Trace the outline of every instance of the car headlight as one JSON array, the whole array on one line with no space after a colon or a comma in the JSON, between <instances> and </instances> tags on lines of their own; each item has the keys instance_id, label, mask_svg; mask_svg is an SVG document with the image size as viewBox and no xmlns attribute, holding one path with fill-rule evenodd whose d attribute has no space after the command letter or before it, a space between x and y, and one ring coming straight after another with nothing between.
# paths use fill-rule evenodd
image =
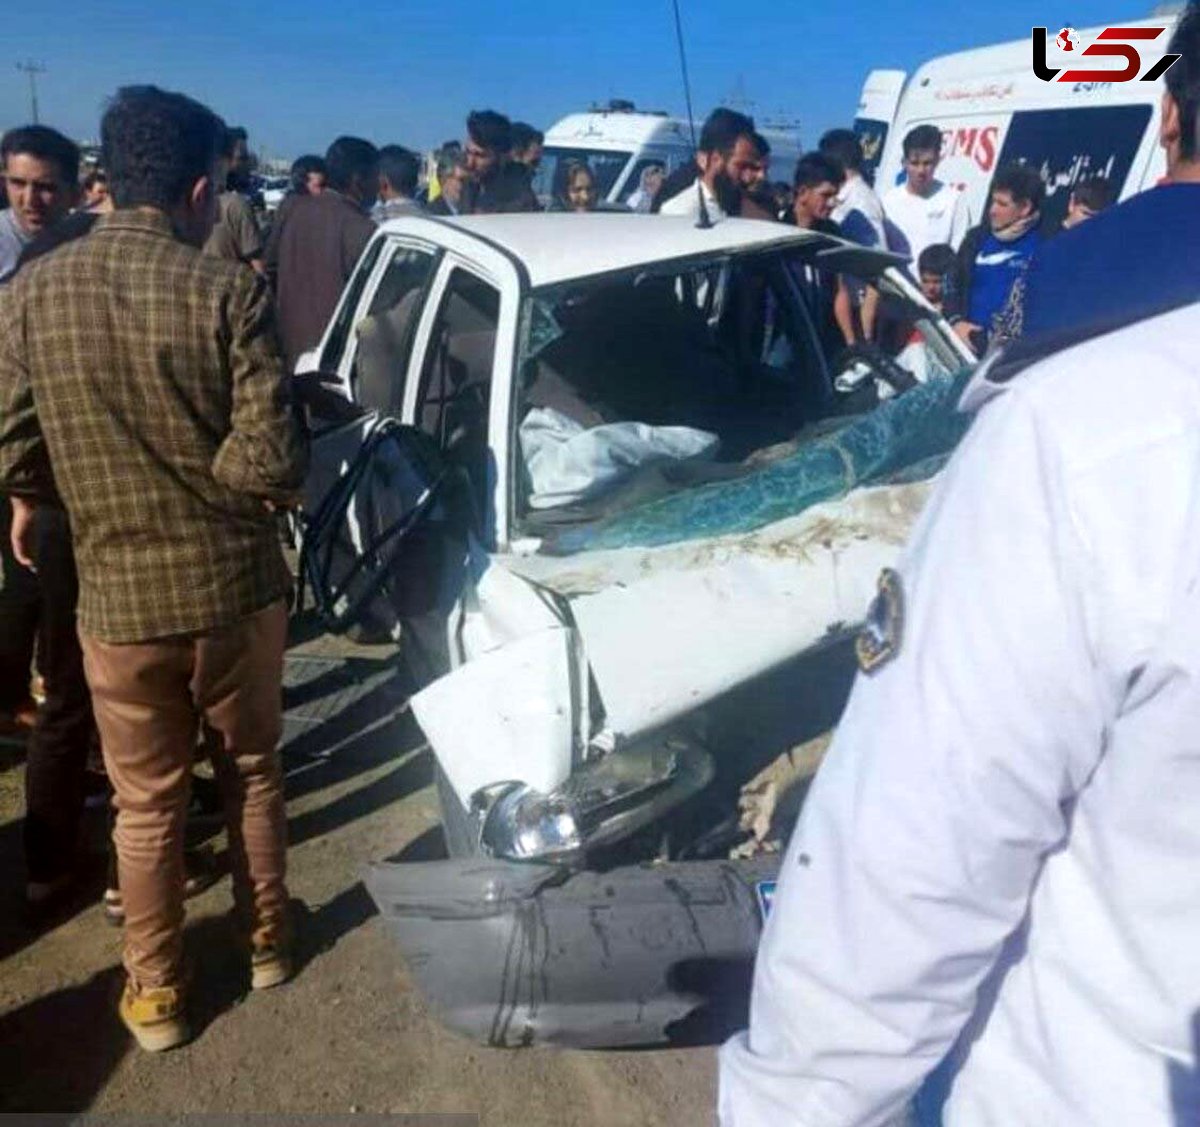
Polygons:
<instances>
[{"instance_id":1,"label":"car headlight","mask_svg":"<svg viewBox=\"0 0 1200 1127\"><path fill-rule=\"evenodd\" d=\"M544 860L567 859L582 852L583 845L576 812L570 803L558 794L546 795L524 784L511 783L490 791L492 801L483 824L482 843L487 853L512 860Z\"/></svg>"},{"instance_id":2,"label":"car headlight","mask_svg":"<svg viewBox=\"0 0 1200 1127\"><path fill-rule=\"evenodd\" d=\"M561 787L547 795L521 783L500 784L477 796L476 805L484 808L481 838L483 849L491 855L517 861L571 861L590 849L619 840L650 824L707 785L713 774L712 759L704 749L675 733L642 742L582 765Z\"/></svg>"}]
</instances>

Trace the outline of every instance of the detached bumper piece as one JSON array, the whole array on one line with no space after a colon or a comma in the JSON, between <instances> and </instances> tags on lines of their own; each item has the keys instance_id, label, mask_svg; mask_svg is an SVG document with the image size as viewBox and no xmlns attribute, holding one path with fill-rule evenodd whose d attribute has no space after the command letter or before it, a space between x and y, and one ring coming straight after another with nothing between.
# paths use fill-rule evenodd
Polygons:
<instances>
[{"instance_id":1,"label":"detached bumper piece","mask_svg":"<svg viewBox=\"0 0 1200 1127\"><path fill-rule=\"evenodd\" d=\"M424 995L446 1026L476 1041L499 1047L539 1045L590 1048L714 1042L745 1021L754 956L762 927L757 885L777 878L779 857L771 856L736 862L688 862L632 866L601 873L477 858L421 863L372 865L366 876L368 887Z\"/></svg>"}]
</instances>

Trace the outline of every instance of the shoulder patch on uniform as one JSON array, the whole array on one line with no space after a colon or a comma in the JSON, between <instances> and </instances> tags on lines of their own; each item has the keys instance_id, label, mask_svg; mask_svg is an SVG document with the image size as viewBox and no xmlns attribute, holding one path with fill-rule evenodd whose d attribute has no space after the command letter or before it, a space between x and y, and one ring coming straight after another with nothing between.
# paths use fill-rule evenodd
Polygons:
<instances>
[{"instance_id":1,"label":"shoulder patch on uniform","mask_svg":"<svg viewBox=\"0 0 1200 1127\"><path fill-rule=\"evenodd\" d=\"M864 624L856 639L855 649L860 668L864 673L872 674L893 658L900 649L904 624L904 600L901 576L894 570L889 568L882 571L877 584L878 592L871 604Z\"/></svg>"}]
</instances>

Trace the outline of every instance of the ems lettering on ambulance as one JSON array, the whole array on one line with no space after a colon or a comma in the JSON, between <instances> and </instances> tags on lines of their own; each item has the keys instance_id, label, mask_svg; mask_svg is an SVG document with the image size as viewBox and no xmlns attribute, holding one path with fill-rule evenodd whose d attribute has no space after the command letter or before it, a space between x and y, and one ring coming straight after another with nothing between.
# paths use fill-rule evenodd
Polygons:
<instances>
[{"instance_id":1,"label":"ems lettering on ambulance","mask_svg":"<svg viewBox=\"0 0 1200 1127\"><path fill-rule=\"evenodd\" d=\"M1003 146L1008 120L1006 116L1001 118L989 117L966 118L938 124L943 134L942 155L937 174L938 178L963 190L981 182L988 183L997 166L997 160ZM969 200L972 215L981 214L977 200Z\"/></svg>"}]
</instances>

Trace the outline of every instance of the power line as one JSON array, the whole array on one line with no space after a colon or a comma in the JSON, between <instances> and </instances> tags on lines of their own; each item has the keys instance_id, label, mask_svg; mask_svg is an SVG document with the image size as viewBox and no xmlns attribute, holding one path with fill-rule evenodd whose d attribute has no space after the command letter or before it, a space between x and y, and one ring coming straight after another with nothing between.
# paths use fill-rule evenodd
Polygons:
<instances>
[{"instance_id":1,"label":"power line","mask_svg":"<svg viewBox=\"0 0 1200 1127\"><path fill-rule=\"evenodd\" d=\"M697 143L690 85L680 10L679 0L673 0L674 20L681 66L686 105L693 149L697 149Z\"/></svg>"},{"instance_id":2,"label":"power line","mask_svg":"<svg viewBox=\"0 0 1200 1127\"><path fill-rule=\"evenodd\" d=\"M46 68L44 64L37 64L30 60L16 63L16 69L27 74L30 86L31 117L33 125L39 123L38 103L36 79L38 74L46 74Z\"/></svg>"},{"instance_id":3,"label":"power line","mask_svg":"<svg viewBox=\"0 0 1200 1127\"><path fill-rule=\"evenodd\" d=\"M691 139L694 155L698 152L694 115L679 0L672 0L675 25ZM707 229L713 226L704 195L702 177L697 177L696 186L698 196L699 218L697 225L700 229Z\"/></svg>"}]
</instances>

